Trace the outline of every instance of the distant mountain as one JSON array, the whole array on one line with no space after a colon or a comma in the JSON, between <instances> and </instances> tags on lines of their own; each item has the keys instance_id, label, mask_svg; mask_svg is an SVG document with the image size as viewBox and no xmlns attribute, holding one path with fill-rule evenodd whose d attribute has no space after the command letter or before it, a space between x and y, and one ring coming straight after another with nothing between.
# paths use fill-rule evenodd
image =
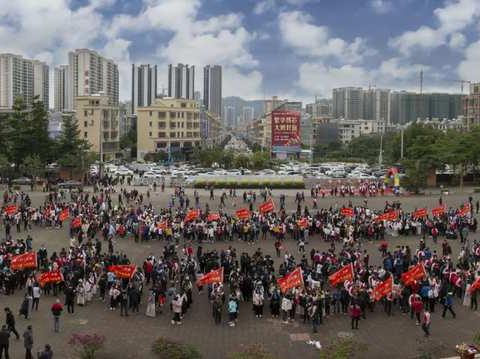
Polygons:
<instances>
[{"instance_id":1,"label":"distant mountain","mask_svg":"<svg viewBox=\"0 0 480 359\"><path fill-rule=\"evenodd\" d=\"M238 118L243 119L243 107L252 107L254 111L254 119L262 115L264 111L264 100L245 100L239 97L233 96L230 97L226 97L222 99L222 104L223 108L222 111L224 111L225 107L232 106L235 110L235 117ZM221 117L225 118L224 116Z\"/></svg>"}]
</instances>

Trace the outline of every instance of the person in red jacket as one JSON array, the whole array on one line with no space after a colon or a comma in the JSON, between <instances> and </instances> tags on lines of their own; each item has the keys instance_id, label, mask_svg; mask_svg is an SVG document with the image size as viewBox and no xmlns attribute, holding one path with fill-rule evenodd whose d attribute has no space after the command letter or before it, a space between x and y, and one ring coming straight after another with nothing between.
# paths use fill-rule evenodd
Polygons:
<instances>
[{"instance_id":1,"label":"person in red jacket","mask_svg":"<svg viewBox=\"0 0 480 359\"><path fill-rule=\"evenodd\" d=\"M352 329L358 329L358 325L362 312L360 307L357 303L353 303L350 307L351 325Z\"/></svg>"},{"instance_id":2,"label":"person in red jacket","mask_svg":"<svg viewBox=\"0 0 480 359\"><path fill-rule=\"evenodd\" d=\"M59 299L56 299L56 302L52 305L51 310L52 313L54 318L54 330L55 332L59 332L60 324L60 316L63 310L63 305L61 304Z\"/></svg>"}]
</instances>

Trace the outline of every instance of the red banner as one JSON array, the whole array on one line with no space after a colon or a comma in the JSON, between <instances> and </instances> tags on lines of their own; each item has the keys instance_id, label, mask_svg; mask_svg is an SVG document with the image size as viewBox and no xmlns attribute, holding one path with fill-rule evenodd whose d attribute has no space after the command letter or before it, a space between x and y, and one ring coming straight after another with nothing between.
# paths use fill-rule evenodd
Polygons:
<instances>
[{"instance_id":1,"label":"red banner","mask_svg":"<svg viewBox=\"0 0 480 359\"><path fill-rule=\"evenodd\" d=\"M401 275L401 279L406 286L408 286L412 284L417 280L422 278L426 276L425 268L424 267L422 263L418 263L418 264L409 269L409 270Z\"/></svg>"},{"instance_id":2,"label":"red banner","mask_svg":"<svg viewBox=\"0 0 480 359\"><path fill-rule=\"evenodd\" d=\"M210 213L207 218L207 221L211 222L216 221L218 221L220 219L220 215L217 213Z\"/></svg>"},{"instance_id":3,"label":"red banner","mask_svg":"<svg viewBox=\"0 0 480 359\"><path fill-rule=\"evenodd\" d=\"M33 269L37 268L37 257L35 252L28 252L23 254L15 256L11 259L10 267L12 270L16 270Z\"/></svg>"},{"instance_id":4,"label":"red banner","mask_svg":"<svg viewBox=\"0 0 480 359\"><path fill-rule=\"evenodd\" d=\"M185 217L184 222L188 222L198 219L200 215L200 210L196 209L197 210L191 210L188 212L187 213Z\"/></svg>"},{"instance_id":5,"label":"red banner","mask_svg":"<svg viewBox=\"0 0 480 359\"><path fill-rule=\"evenodd\" d=\"M59 215L59 220L63 222L64 221L68 219L70 215L69 213L69 209L65 209L61 211Z\"/></svg>"},{"instance_id":6,"label":"red banner","mask_svg":"<svg viewBox=\"0 0 480 359\"><path fill-rule=\"evenodd\" d=\"M335 286L344 282L348 280L351 281L353 280L354 274L353 268L353 264L348 264L336 272L330 275L328 279L331 285L331 286Z\"/></svg>"},{"instance_id":7,"label":"red banner","mask_svg":"<svg viewBox=\"0 0 480 359\"><path fill-rule=\"evenodd\" d=\"M346 217L353 217L354 215L354 209L352 208L341 208L340 212L341 214L342 215Z\"/></svg>"},{"instance_id":8,"label":"red banner","mask_svg":"<svg viewBox=\"0 0 480 359\"><path fill-rule=\"evenodd\" d=\"M81 227L82 223L81 219L78 217L76 217L76 219L75 217L71 223L71 227L75 229Z\"/></svg>"},{"instance_id":9,"label":"red banner","mask_svg":"<svg viewBox=\"0 0 480 359\"><path fill-rule=\"evenodd\" d=\"M413 212L413 218L418 219L422 218L427 217L428 213L427 209L426 208L422 208Z\"/></svg>"},{"instance_id":10,"label":"red banner","mask_svg":"<svg viewBox=\"0 0 480 359\"><path fill-rule=\"evenodd\" d=\"M236 217L242 220L248 219L250 216L250 211L248 209L244 208L236 211Z\"/></svg>"},{"instance_id":11,"label":"red banner","mask_svg":"<svg viewBox=\"0 0 480 359\"><path fill-rule=\"evenodd\" d=\"M399 215L398 211L391 211L378 215L375 219L375 221L394 221L398 219L398 215Z\"/></svg>"},{"instance_id":12,"label":"red banner","mask_svg":"<svg viewBox=\"0 0 480 359\"><path fill-rule=\"evenodd\" d=\"M274 203L272 199L269 199L269 200L260 205L259 208L260 213L265 214L274 211L275 207Z\"/></svg>"},{"instance_id":13,"label":"red banner","mask_svg":"<svg viewBox=\"0 0 480 359\"><path fill-rule=\"evenodd\" d=\"M289 290L293 288L300 287L304 285L302 271L300 267L297 267L295 270L276 280L279 286L282 293L286 293Z\"/></svg>"},{"instance_id":14,"label":"red banner","mask_svg":"<svg viewBox=\"0 0 480 359\"><path fill-rule=\"evenodd\" d=\"M5 207L4 212L9 216L15 215L17 213L17 209L18 210L16 205L12 204Z\"/></svg>"},{"instance_id":15,"label":"red banner","mask_svg":"<svg viewBox=\"0 0 480 359\"><path fill-rule=\"evenodd\" d=\"M391 275L390 277L376 286L373 290L372 297L373 297L375 301L379 301L381 299L385 296L391 293L393 289L393 278Z\"/></svg>"},{"instance_id":16,"label":"red banner","mask_svg":"<svg viewBox=\"0 0 480 359\"><path fill-rule=\"evenodd\" d=\"M307 218L302 218L299 220L297 220L297 224L300 228L304 228L303 229L308 227L309 226L309 222Z\"/></svg>"},{"instance_id":17,"label":"red banner","mask_svg":"<svg viewBox=\"0 0 480 359\"><path fill-rule=\"evenodd\" d=\"M218 268L220 269L210 271L210 272L205 274L197 280L197 286L202 286L214 283L223 283L224 277L224 271L223 267Z\"/></svg>"},{"instance_id":18,"label":"red banner","mask_svg":"<svg viewBox=\"0 0 480 359\"><path fill-rule=\"evenodd\" d=\"M38 281L41 287L44 287L46 284L51 283L59 283L64 281L63 274L59 271L49 271L51 272L47 272L41 273L38 277Z\"/></svg>"},{"instance_id":19,"label":"red banner","mask_svg":"<svg viewBox=\"0 0 480 359\"><path fill-rule=\"evenodd\" d=\"M127 279L131 279L134 274L136 270L136 266L134 265L113 265L108 267L108 270L116 275L117 278Z\"/></svg>"},{"instance_id":20,"label":"red banner","mask_svg":"<svg viewBox=\"0 0 480 359\"><path fill-rule=\"evenodd\" d=\"M475 290L480 289L480 277L476 279L472 284L469 289L469 292L470 294L474 292Z\"/></svg>"},{"instance_id":21,"label":"red banner","mask_svg":"<svg viewBox=\"0 0 480 359\"><path fill-rule=\"evenodd\" d=\"M292 111L272 111L271 116L271 139L273 147L300 147L301 143L300 134L300 112Z\"/></svg>"},{"instance_id":22,"label":"red banner","mask_svg":"<svg viewBox=\"0 0 480 359\"><path fill-rule=\"evenodd\" d=\"M437 207L432 209L431 211L433 216L439 217L439 216L443 215L445 211L445 207L441 206L443 207Z\"/></svg>"}]
</instances>

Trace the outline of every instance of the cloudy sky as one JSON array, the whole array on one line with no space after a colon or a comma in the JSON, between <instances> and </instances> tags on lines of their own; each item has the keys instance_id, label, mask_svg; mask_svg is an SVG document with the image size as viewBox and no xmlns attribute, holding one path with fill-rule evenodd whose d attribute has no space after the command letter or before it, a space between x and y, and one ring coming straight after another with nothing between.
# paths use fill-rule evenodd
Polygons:
<instances>
[{"instance_id":1,"label":"cloudy sky","mask_svg":"<svg viewBox=\"0 0 480 359\"><path fill-rule=\"evenodd\" d=\"M121 100L129 97L131 63L150 63L159 65L159 83L165 88L168 63L182 62L197 65L197 90L201 90L201 65L220 64L224 67L224 94L253 99L274 95L308 101L316 96L331 97L331 88L341 86L373 86L412 90L419 89L419 71L423 68L426 91L460 91L459 79L480 81L480 0L14 0L0 0L0 52L12 52L43 60L52 66L66 63L68 50L85 47L95 49L105 56L112 58L120 65Z\"/></svg>"}]
</instances>

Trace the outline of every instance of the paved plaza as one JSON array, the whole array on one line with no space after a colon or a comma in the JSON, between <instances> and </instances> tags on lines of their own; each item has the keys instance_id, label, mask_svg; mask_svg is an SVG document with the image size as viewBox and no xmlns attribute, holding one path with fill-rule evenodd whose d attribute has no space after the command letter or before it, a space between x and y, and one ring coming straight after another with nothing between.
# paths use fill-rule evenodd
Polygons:
<instances>
[{"instance_id":1,"label":"paved plaza","mask_svg":"<svg viewBox=\"0 0 480 359\"><path fill-rule=\"evenodd\" d=\"M272 319L266 314L263 319L256 319L251 310L251 304L241 303L238 326L231 328L226 323L216 327L211 314L211 307L205 292L199 295L194 289L194 304L186 315L181 326L170 325L171 315L168 309L154 319L144 316L146 306L144 293L139 314L121 317L119 311L110 311L102 301L96 299L86 307L77 307L74 316L64 312L61 319L61 333L54 333L50 307L56 298L49 296L42 296L39 309L28 321L16 316L18 330L21 334L29 323L33 326L35 352L47 342L52 345L56 358L72 358L73 354L67 342L70 335L77 332L95 332L106 336L106 347L98 356L105 359L152 358L151 345L156 338L163 336L192 344L200 350L204 357L209 359L226 358L229 352L236 351L259 342L277 358L318 358L319 351L305 342L311 339L320 341L324 346L337 337L352 335L357 341L367 344L369 350L358 356L364 358L415 358L423 352L430 352L433 358L453 356L455 345L464 341L470 342L475 332L480 329L480 312L472 312L457 301L454 306L458 318L442 319L439 313L441 306L432 314L431 338L425 339L419 326L395 306L392 318L387 316L379 304L374 313L367 313L367 319L360 321L359 330L352 332L350 328L350 317L342 315L333 315L326 317L317 334L312 334L311 326L298 320L290 324L284 324L278 319ZM128 239L118 239L115 243L115 250L126 252L135 264L141 265L146 256L161 253L164 242L137 243ZM34 228L31 232L35 249L44 243L51 255L53 250L58 251L69 244L68 230L66 225L62 230ZM235 247L238 254L246 250L251 254L259 247L274 258L275 249L272 239L251 246L239 241L203 245L205 249ZM439 196L438 192L419 197L414 196L398 198L405 210L412 210L419 207L437 207ZM363 204L364 198L357 197L335 198L319 199L319 207L341 206L351 200L354 204ZM17 314L24 293L18 290L14 296L0 296L1 307L8 306ZM391 247L408 244L412 248L416 248L419 238L415 237L388 238ZM151 202L156 207L166 207L171 188L164 193L158 192L151 194ZM443 198L447 205L457 207L467 199L469 193L451 194ZM365 248L369 251L372 264L381 264L378 243L365 243ZM13 359L24 357L23 342L11 339L10 352ZM393 197L368 198L368 207L382 209L387 201L393 201ZM306 247L307 254L311 248L326 249L330 246L314 235ZM277 201L280 193L287 192L287 209L294 210L294 190L284 191L275 190L273 198ZM230 198L227 202L229 211L243 207L239 190L235 204ZM43 201L45 193L30 192L33 205L37 206ZM285 248L293 253L297 253L296 243L287 238ZM220 191L216 189L216 199L209 202L211 210L218 208ZM460 251L458 241L450 241L454 259ZM441 253L441 239L436 245L427 241L427 245ZM207 191L200 190L202 208L207 200ZM305 191L307 205L311 206L309 192ZM14 233L14 237L23 238L27 233ZM274 267L278 269L279 262L277 258ZM478 240L478 233L471 236ZM225 310L223 316L224 322L227 316ZM188 189L191 199L193 191Z\"/></svg>"}]
</instances>

